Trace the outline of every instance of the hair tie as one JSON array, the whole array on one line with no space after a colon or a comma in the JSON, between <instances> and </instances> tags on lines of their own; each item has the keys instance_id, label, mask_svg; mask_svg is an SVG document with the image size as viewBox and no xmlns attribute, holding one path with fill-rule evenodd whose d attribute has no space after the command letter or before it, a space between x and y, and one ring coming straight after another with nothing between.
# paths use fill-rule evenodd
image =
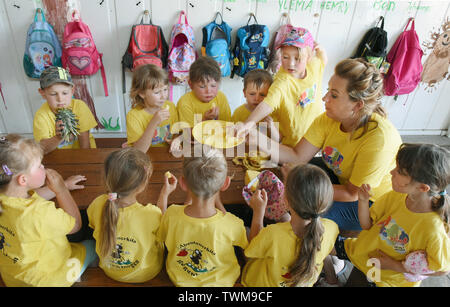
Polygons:
<instances>
[{"instance_id":1,"label":"hair tie","mask_svg":"<svg viewBox=\"0 0 450 307\"><path fill-rule=\"evenodd\" d=\"M439 193L440 196L444 196L447 195L447 191L444 189L443 191Z\"/></svg>"},{"instance_id":2,"label":"hair tie","mask_svg":"<svg viewBox=\"0 0 450 307\"><path fill-rule=\"evenodd\" d=\"M111 201L117 200L117 193L109 193L108 196L108 200Z\"/></svg>"},{"instance_id":3,"label":"hair tie","mask_svg":"<svg viewBox=\"0 0 450 307\"><path fill-rule=\"evenodd\" d=\"M0 137L0 144L7 144L8 142L7 138L4 136L2 137Z\"/></svg>"},{"instance_id":4,"label":"hair tie","mask_svg":"<svg viewBox=\"0 0 450 307\"><path fill-rule=\"evenodd\" d=\"M11 176L13 175L12 171L10 170L6 164L3 164L2 167L3 170L6 175Z\"/></svg>"},{"instance_id":5,"label":"hair tie","mask_svg":"<svg viewBox=\"0 0 450 307\"><path fill-rule=\"evenodd\" d=\"M314 213L315 214L310 214L311 218L312 219L316 219L320 216L319 215Z\"/></svg>"}]
</instances>

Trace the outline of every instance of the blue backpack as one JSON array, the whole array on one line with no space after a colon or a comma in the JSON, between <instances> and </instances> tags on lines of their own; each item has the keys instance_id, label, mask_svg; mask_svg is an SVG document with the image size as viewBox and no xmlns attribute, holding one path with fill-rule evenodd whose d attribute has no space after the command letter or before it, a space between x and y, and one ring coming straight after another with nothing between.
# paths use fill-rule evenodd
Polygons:
<instances>
[{"instance_id":1,"label":"blue backpack","mask_svg":"<svg viewBox=\"0 0 450 307\"><path fill-rule=\"evenodd\" d=\"M229 76L231 73L231 63L232 59L231 46L231 33L232 29L229 25L224 22L220 13L217 13L214 20L202 29L203 33L202 50L202 55L206 55L210 57L217 61L220 67L223 77ZM217 16L221 16L221 24L216 23Z\"/></svg>"},{"instance_id":2,"label":"blue backpack","mask_svg":"<svg viewBox=\"0 0 450 307\"><path fill-rule=\"evenodd\" d=\"M51 25L46 22L43 10L38 8L35 15L34 22L30 25L28 29L23 60L23 64L26 75L31 78L39 78L43 70L44 70L50 66L57 66L61 67L61 61L62 51L60 43ZM41 20L38 20L39 13L41 16Z\"/></svg>"},{"instance_id":3,"label":"blue backpack","mask_svg":"<svg viewBox=\"0 0 450 307\"><path fill-rule=\"evenodd\" d=\"M236 73L243 78L247 72L256 69L266 69L268 64L268 59L269 51L268 49L270 37L268 27L265 25L259 25L254 14L252 12L246 26L239 28L237 32L234 53L234 64L232 76ZM249 23L252 17L254 18L256 24L249 25Z\"/></svg>"}]
</instances>

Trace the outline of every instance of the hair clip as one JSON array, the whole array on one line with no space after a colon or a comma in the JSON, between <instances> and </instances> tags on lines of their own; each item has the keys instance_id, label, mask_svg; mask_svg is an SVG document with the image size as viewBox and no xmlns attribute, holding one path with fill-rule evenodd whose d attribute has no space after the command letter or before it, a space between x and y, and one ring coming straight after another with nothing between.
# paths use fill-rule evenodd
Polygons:
<instances>
[{"instance_id":1,"label":"hair clip","mask_svg":"<svg viewBox=\"0 0 450 307\"><path fill-rule=\"evenodd\" d=\"M12 171L10 170L6 164L3 164L2 167L3 170L6 175L11 176L13 175Z\"/></svg>"},{"instance_id":2,"label":"hair clip","mask_svg":"<svg viewBox=\"0 0 450 307\"><path fill-rule=\"evenodd\" d=\"M111 201L117 200L117 193L109 193L108 196L108 200Z\"/></svg>"},{"instance_id":3,"label":"hair clip","mask_svg":"<svg viewBox=\"0 0 450 307\"><path fill-rule=\"evenodd\" d=\"M2 137L0 137L0 144L7 144L8 142L7 138L4 136Z\"/></svg>"},{"instance_id":4,"label":"hair clip","mask_svg":"<svg viewBox=\"0 0 450 307\"><path fill-rule=\"evenodd\" d=\"M447 195L447 191L444 189L443 191L439 193L440 196L444 196Z\"/></svg>"}]
</instances>

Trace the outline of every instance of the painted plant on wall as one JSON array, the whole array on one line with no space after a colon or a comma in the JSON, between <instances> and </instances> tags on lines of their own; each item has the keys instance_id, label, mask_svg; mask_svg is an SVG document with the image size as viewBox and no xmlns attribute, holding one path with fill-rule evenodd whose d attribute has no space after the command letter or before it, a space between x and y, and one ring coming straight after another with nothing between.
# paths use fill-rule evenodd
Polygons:
<instances>
[{"instance_id":1,"label":"painted plant on wall","mask_svg":"<svg viewBox=\"0 0 450 307\"><path fill-rule=\"evenodd\" d=\"M427 90L430 92L436 89L437 84L444 79L450 80L450 75L448 71L450 63L450 21L448 17L438 31L431 34L431 41L422 43L424 47L432 51L424 63L423 70L421 77L421 81L427 84Z\"/></svg>"},{"instance_id":2,"label":"painted plant on wall","mask_svg":"<svg viewBox=\"0 0 450 307\"><path fill-rule=\"evenodd\" d=\"M46 13L46 18L48 22L54 26L55 33L61 41L64 31L65 26L67 22L68 6L68 0L42 0ZM86 76L72 76L72 79L75 84L75 92L74 94L75 98L82 100L86 103L93 114L96 121L98 125L97 128L100 129L104 129L105 128L98 118L96 112L93 100L87 88Z\"/></svg>"}]
</instances>

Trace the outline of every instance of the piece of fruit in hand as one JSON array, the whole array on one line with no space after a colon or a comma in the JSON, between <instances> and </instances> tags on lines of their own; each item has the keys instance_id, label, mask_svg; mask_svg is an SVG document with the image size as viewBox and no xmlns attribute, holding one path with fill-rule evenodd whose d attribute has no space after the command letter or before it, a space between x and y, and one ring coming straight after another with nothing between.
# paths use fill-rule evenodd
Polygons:
<instances>
[{"instance_id":1,"label":"piece of fruit in hand","mask_svg":"<svg viewBox=\"0 0 450 307\"><path fill-rule=\"evenodd\" d=\"M61 135L63 140L68 143L71 142L71 139L76 139L79 134L79 122L76 116L72 111L72 110L64 108L62 108L57 110L56 117L56 121L62 121L63 125L63 129Z\"/></svg>"}]
</instances>

